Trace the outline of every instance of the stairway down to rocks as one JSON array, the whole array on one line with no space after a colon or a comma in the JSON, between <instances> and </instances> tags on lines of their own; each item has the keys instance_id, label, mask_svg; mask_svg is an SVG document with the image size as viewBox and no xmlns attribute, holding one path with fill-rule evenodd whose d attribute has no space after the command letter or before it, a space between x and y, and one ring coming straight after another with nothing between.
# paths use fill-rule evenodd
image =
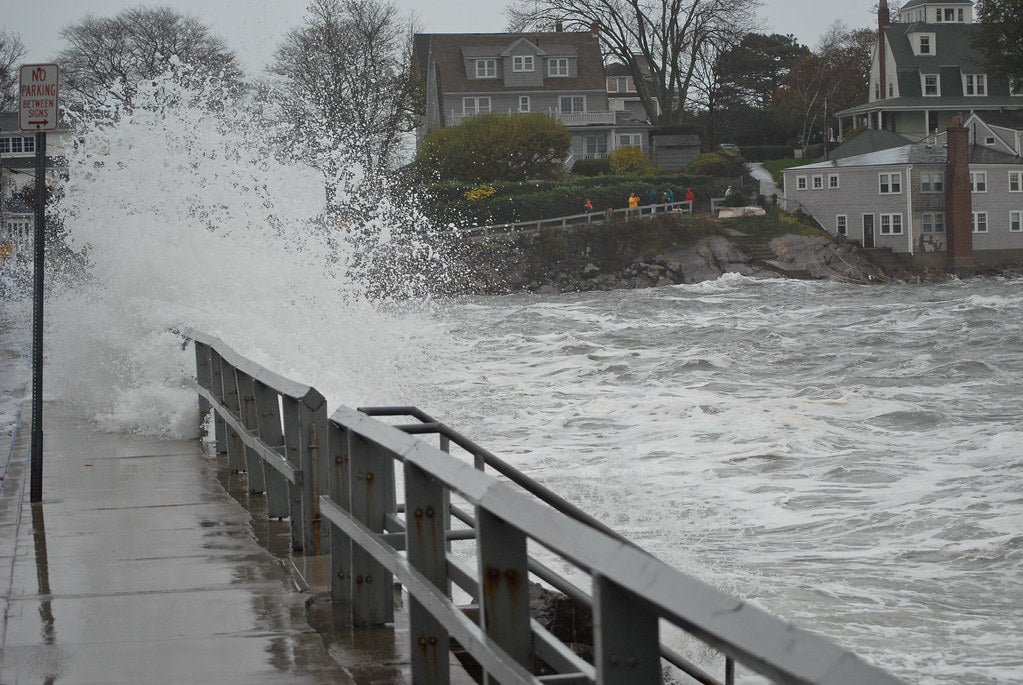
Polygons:
<instances>
[{"instance_id":1,"label":"stairway down to rocks","mask_svg":"<svg viewBox=\"0 0 1023 685\"><path fill-rule=\"evenodd\" d=\"M762 263L776 258L774 252L757 238L735 230L729 230L729 240L730 240L748 254L754 263Z\"/></svg>"}]
</instances>

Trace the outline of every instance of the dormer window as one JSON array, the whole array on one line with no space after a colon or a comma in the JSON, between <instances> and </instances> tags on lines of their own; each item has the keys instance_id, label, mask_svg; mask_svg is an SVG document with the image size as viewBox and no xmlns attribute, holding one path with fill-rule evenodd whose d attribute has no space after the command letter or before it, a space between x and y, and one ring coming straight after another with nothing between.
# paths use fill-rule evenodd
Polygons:
<instances>
[{"instance_id":1,"label":"dormer window","mask_svg":"<svg viewBox=\"0 0 1023 685\"><path fill-rule=\"evenodd\" d=\"M534 57L530 55L526 56L513 56L513 72L530 72L534 71Z\"/></svg>"},{"instance_id":2,"label":"dormer window","mask_svg":"<svg viewBox=\"0 0 1023 685\"><path fill-rule=\"evenodd\" d=\"M923 96L940 96L940 82L938 74L923 74Z\"/></svg>"},{"instance_id":3,"label":"dormer window","mask_svg":"<svg viewBox=\"0 0 1023 685\"><path fill-rule=\"evenodd\" d=\"M936 55L936 34L928 33L926 34L912 34L911 44L916 55Z\"/></svg>"},{"instance_id":4,"label":"dormer window","mask_svg":"<svg viewBox=\"0 0 1023 685\"><path fill-rule=\"evenodd\" d=\"M964 74L964 94L967 96L982 96L986 95L986 74Z\"/></svg>"},{"instance_id":5,"label":"dormer window","mask_svg":"<svg viewBox=\"0 0 1023 685\"><path fill-rule=\"evenodd\" d=\"M569 76L569 67L567 58L552 58L548 60L548 76L553 77L565 77Z\"/></svg>"},{"instance_id":6,"label":"dormer window","mask_svg":"<svg viewBox=\"0 0 1023 685\"><path fill-rule=\"evenodd\" d=\"M476 62L476 78L495 78L497 75L496 59L478 59Z\"/></svg>"}]
</instances>

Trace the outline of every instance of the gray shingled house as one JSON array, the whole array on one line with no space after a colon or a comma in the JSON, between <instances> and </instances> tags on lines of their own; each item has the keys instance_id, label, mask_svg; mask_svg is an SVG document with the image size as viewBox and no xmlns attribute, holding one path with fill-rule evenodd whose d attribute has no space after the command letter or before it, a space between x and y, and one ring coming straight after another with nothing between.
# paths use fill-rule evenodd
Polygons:
<instances>
[{"instance_id":1,"label":"gray shingled house","mask_svg":"<svg viewBox=\"0 0 1023 685\"><path fill-rule=\"evenodd\" d=\"M433 128L457 125L466 118L483 113L546 113L564 124L572 134L572 157L565 163L569 165L577 159L603 158L616 148L630 146L649 148L648 136L651 126L645 119L636 119L628 108L616 111L609 104L605 69L596 36L588 32L553 32L546 33L446 34L416 34L414 41L414 58L422 75L425 88L425 114L417 131L417 143Z\"/></svg>"},{"instance_id":2,"label":"gray shingled house","mask_svg":"<svg viewBox=\"0 0 1023 685\"><path fill-rule=\"evenodd\" d=\"M971 143L969 128L950 128L960 137L954 153L943 143L919 143L785 169L786 209L806 211L833 234L845 236L867 247L886 247L899 253L944 252L948 247L953 205L961 211L962 231L973 252L988 262L1023 259L1023 157ZM958 165L965 180L959 189L953 188L953 163ZM949 137L943 132L942 141Z\"/></svg>"},{"instance_id":3,"label":"gray shingled house","mask_svg":"<svg viewBox=\"0 0 1023 685\"><path fill-rule=\"evenodd\" d=\"M919 141L949 127L955 115L1023 109L1023 88L1006 80L993 78L986 74L979 55L971 46L971 33L975 30L973 4L970 0L910 0L901 7L901 23L889 23L887 1L881 0L878 12L878 36L872 60L868 101L864 104L838 112L840 134L855 127L866 126L872 129L887 129Z\"/></svg>"}]
</instances>

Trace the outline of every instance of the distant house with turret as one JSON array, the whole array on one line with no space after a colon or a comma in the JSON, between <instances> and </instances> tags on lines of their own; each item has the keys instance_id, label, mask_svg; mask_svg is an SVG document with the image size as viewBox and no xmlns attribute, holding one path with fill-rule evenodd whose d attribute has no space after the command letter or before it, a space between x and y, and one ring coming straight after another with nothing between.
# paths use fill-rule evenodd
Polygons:
<instances>
[{"instance_id":1,"label":"distant house with turret","mask_svg":"<svg viewBox=\"0 0 1023 685\"><path fill-rule=\"evenodd\" d=\"M909 0L901 9L900 22L891 23L887 0L880 0L878 11L878 33L872 59L867 102L837 113L840 135L854 128L885 129L918 141L947 129L957 115L967 116L975 112L1002 112L1023 109L1023 89L1019 84L987 75L981 55L972 47L971 39L976 27L974 20L974 3L969 0Z\"/></svg>"}]
</instances>

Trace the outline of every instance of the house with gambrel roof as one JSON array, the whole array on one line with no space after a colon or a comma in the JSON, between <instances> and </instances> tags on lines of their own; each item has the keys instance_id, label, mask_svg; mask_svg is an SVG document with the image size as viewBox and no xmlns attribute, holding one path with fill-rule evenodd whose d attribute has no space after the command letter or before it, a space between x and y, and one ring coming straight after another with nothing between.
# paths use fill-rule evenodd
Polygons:
<instances>
[{"instance_id":1,"label":"house with gambrel roof","mask_svg":"<svg viewBox=\"0 0 1023 685\"><path fill-rule=\"evenodd\" d=\"M414 60L420 71L425 89L425 112L417 131L417 143L433 128L457 125L466 118L485 113L545 113L563 123L572 135L573 159L602 158L617 147L632 146L648 147L649 122L633 119L628 110L613 111L609 105L606 76L597 37L589 32L558 32L545 33L441 34L417 34L414 38Z\"/></svg>"},{"instance_id":2,"label":"house with gambrel roof","mask_svg":"<svg viewBox=\"0 0 1023 685\"><path fill-rule=\"evenodd\" d=\"M872 59L868 101L861 105L838 112L840 134L853 128L864 126L873 129L887 129L919 141L949 127L957 114L966 116L974 112L996 112L1023 109L1023 89L1013 88L1008 80L994 78L987 74L980 55L970 44L975 27L972 2L968 0L911 0L902 7L900 23L890 23L887 1L881 0L878 12L878 36Z\"/></svg>"}]
</instances>

